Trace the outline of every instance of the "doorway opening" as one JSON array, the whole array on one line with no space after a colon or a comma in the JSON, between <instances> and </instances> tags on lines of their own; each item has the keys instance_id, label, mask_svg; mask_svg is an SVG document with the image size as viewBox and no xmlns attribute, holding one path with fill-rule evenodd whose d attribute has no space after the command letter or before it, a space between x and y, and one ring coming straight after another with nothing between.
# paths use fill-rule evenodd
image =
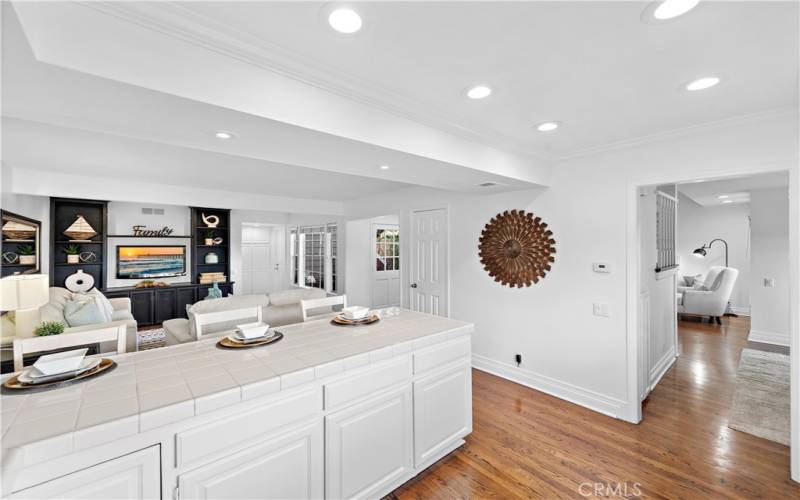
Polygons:
<instances>
[{"instance_id":1,"label":"doorway opening","mask_svg":"<svg viewBox=\"0 0 800 500\"><path fill-rule=\"evenodd\" d=\"M797 418L796 407L792 412L792 356L788 348L797 333L796 306L790 299L797 289L797 263L792 260L797 244L796 202L789 199L795 172L781 171L710 179L684 179L671 183L643 183L632 187L636 196L633 259L635 272L629 290L629 327L634 333L637 406L638 420L658 419L665 405L679 406L686 425L708 430L710 434L747 448L755 436L782 445L791 445L792 420ZM714 443L708 442L709 453L715 451ZM796 451L783 448L785 457Z\"/></svg>"}]
</instances>

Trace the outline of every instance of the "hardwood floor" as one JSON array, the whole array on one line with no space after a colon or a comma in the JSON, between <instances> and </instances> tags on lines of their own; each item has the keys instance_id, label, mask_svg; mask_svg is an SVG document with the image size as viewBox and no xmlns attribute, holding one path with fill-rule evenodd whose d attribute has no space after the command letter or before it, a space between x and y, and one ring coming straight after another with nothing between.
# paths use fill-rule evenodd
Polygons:
<instances>
[{"instance_id":1,"label":"hardwood floor","mask_svg":"<svg viewBox=\"0 0 800 500\"><path fill-rule=\"evenodd\" d=\"M512 498L648 497L658 498L800 498L800 485L789 480L789 447L727 428L728 415L741 349L747 344L748 318L724 318L722 327L690 322L680 322L681 355L647 400L641 425L628 424L474 369L474 431L463 446L387 497L405 499ZM595 483L599 483L599 494L595 494Z\"/></svg>"}]
</instances>

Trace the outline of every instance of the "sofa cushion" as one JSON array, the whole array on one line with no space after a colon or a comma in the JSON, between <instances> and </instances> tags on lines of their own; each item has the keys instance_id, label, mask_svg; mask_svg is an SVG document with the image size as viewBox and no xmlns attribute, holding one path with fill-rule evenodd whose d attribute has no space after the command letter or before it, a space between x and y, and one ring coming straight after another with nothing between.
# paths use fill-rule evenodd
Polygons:
<instances>
[{"instance_id":1,"label":"sofa cushion","mask_svg":"<svg viewBox=\"0 0 800 500\"><path fill-rule=\"evenodd\" d=\"M101 324L106 322L105 317L96 302L83 300L66 301L64 312L65 319L70 327L74 327L88 325Z\"/></svg>"},{"instance_id":2,"label":"sofa cushion","mask_svg":"<svg viewBox=\"0 0 800 500\"><path fill-rule=\"evenodd\" d=\"M191 334L189 328L189 321L184 318L176 318L165 321L162 325L167 337L167 344L170 345L185 343L196 339L196 337Z\"/></svg>"},{"instance_id":3,"label":"sofa cushion","mask_svg":"<svg viewBox=\"0 0 800 500\"><path fill-rule=\"evenodd\" d=\"M301 300L308 300L327 297L327 295L324 290L316 288L295 288L293 289L286 290L270 293L269 298L270 304L276 306L284 306L288 305L299 304Z\"/></svg>"},{"instance_id":4,"label":"sofa cushion","mask_svg":"<svg viewBox=\"0 0 800 500\"><path fill-rule=\"evenodd\" d=\"M130 310L115 310L112 316L112 321L135 321L135 320Z\"/></svg>"}]
</instances>

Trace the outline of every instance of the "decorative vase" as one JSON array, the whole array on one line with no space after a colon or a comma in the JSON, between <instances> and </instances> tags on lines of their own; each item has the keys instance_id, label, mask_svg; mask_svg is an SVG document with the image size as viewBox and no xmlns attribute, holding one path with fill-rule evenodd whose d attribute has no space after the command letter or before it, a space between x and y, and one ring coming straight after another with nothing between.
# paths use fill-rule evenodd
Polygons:
<instances>
[{"instance_id":1,"label":"decorative vase","mask_svg":"<svg viewBox=\"0 0 800 500\"><path fill-rule=\"evenodd\" d=\"M218 286L218 282L214 281L213 283L213 287L208 289L208 294L205 298L205 300L222 298L222 291Z\"/></svg>"},{"instance_id":2,"label":"decorative vase","mask_svg":"<svg viewBox=\"0 0 800 500\"><path fill-rule=\"evenodd\" d=\"M219 263L219 258L217 254L213 252L209 252L209 253L205 255L204 262L207 264L215 264Z\"/></svg>"},{"instance_id":3,"label":"decorative vase","mask_svg":"<svg viewBox=\"0 0 800 500\"><path fill-rule=\"evenodd\" d=\"M67 263L72 264L76 264L80 263L80 255L78 254L67 254Z\"/></svg>"},{"instance_id":4,"label":"decorative vase","mask_svg":"<svg viewBox=\"0 0 800 500\"><path fill-rule=\"evenodd\" d=\"M35 265L36 263L36 255L19 255L19 264L24 265Z\"/></svg>"}]
</instances>

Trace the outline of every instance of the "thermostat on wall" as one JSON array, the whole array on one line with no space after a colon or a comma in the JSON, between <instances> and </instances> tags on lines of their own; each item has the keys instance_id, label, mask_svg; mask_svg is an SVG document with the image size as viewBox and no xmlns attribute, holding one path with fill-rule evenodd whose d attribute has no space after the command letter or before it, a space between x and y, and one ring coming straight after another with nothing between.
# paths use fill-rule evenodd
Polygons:
<instances>
[{"instance_id":1,"label":"thermostat on wall","mask_svg":"<svg viewBox=\"0 0 800 500\"><path fill-rule=\"evenodd\" d=\"M593 263L593 271L599 273L610 273L610 266L608 263L604 263L596 262L597 263Z\"/></svg>"}]
</instances>

